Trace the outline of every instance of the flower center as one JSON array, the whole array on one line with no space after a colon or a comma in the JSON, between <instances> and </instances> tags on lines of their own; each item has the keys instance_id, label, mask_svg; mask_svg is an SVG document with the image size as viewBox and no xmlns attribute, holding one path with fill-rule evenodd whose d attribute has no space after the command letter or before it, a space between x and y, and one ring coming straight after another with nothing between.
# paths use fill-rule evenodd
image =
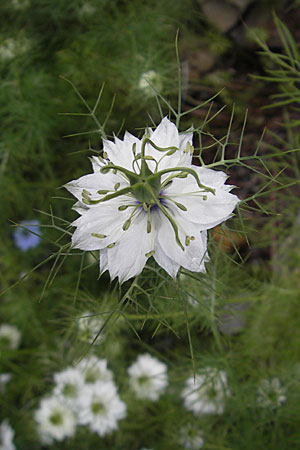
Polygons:
<instances>
[{"instance_id":1,"label":"flower center","mask_svg":"<svg viewBox=\"0 0 300 450\"><path fill-rule=\"evenodd\" d=\"M131 194L137 201L138 205L122 205L118 207L119 211L124 211L129 207L134 207L129 217L124 223L122 227L124 232L129 229L132 219L141 204L148 215L147 226L147 233L151 232L151 226L150 211L160 210L169 221L174 231L176 242L184 252L185 248L179 237L179 229L175 219L164 203L164 199L171 201L181 210L187 211L186 207L171 198L162 196L163 189L171 182L173 178L186 178L189 174L194 177L201 192L211 192L214 196L216 191L212 188L204 185L200 182L197 172L190 167L174 167L158 171L159 162L165 157L170 156L180 149L173 147L161 148L151 141L149 134L146 133L142 140L141 152L136 154L136 144L133 144L132 151L134 158L132 164L132 171L120 166L107 162L100 170L101 174L105 174L112 170L116 173L121 172L127 179L130 185L119 190L120 183L116 183L114 192L99 190L98 194L103 194L104 196L96 200L91 199L89 193L85 190L82 191L82 202L88 205L92 205L107 201L120 196ZM151 155L145 155L146 144L151 146L156 150L164 153L163 157L157 162ZM185 246L189 245L191 240L196 238L185 233ZM155 165L154 173L149 169L147 161L152 161ZM106 237L104 234L92 233L93 236L102 239ZM162 175L170 174L162 184L161 180ZM112 248L116 243L111 243L106 248ZM189 152L192 147L190 144L186 147ZM139 173L135 170L135 166L138 167Z\"/></svg>"},{"instance_id":2,"label":"flower center","mask_svg":"<svg viewBox=\"0 0 300 450\"><path fill-rule=\"evenodd\" d=\"M103 413L105 409L104 405L101 402L97 401L96 401L91 404L91 410L93 414L97 415Z\"/></svg>"},{"instance_id":3,"label":"flower center","mask_svg":"<svg viewBox=\"0 0 300 450\"><path fill-rule=\"evenodd\" d=\"M63 416L60 412L56 411L54 411L49 418L50 423L53 425L58 426L63 424Z\"/></svg>"},{"instance_id":4,"label":"flower center","mask_svg":"<svg viewBox=\"0 0 300 450\"><path fill-rule=\"evenodd\" d=\"M62 391L62 392L65 397L75 397L77 393L77 390L75 385L71 383L66 383Z\"/></svg>"}]
</instances>

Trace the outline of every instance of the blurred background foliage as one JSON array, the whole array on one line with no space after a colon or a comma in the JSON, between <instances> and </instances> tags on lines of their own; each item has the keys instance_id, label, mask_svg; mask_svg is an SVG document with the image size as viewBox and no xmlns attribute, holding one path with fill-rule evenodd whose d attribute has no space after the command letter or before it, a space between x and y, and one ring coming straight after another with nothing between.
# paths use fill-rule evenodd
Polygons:
<instances>
[{"instance_id":1,"label":"blurred background foliage","mask_svg":"<svg viewBox=\"0 0 300 450\"><path fill-rule=\"evenodd\" d=\"M19 327L22 336L20 348L14 350L0 349L0 373L11 373L12 377L0 399L0 420L7 418L15 431L15 446L20 450L42 449L32 415L42 396L51 390L53 373L73 364L90 351L107 360L128 409L128 417L120 423L118 431L102 439L80 427L75 437L52 445L52 449L182 449L177 429L189 423L205 432L204 449L235 450L298 449L300 445L299 264L299 153L285 151L299 148L299 85L300 79L299 34L300 6L298 1L238 0L149 0L142 2L135 0L3 0L0 5L0 114L1 118L0 163L1 208L0 281L3 294L0 300L0 321ZM129 282L121 289L104 276L98 279L97 257L93 254L53 257L62 227L77 216L71 209L73 201L60 187L90 171L89 157L101 149L100 132L92 116L70 83L74 85L92 110L104 83L96 115L109 138L127 130L138 136L146 125L160 122L160 113L156 95L140 80L153 71L156 78L149 79L160 94L174 106L177 101L177 73L174 38L178 29L182 75L183 110L187 111L221 91L211 106L194 110L182 120L182 130L205 123L209 108L214 119L206 124L203 145L209 145L210 133L219 139L226 134L233 106L235 114L232 130L232 142L238 142L247 109L248 118L243 138L242 156L252 155L260 142L262 131L267 127L259 151L267 166L264 173L274 178L266 190L269 194L255 202L251 198L262 186L261 168L253 163L251 171L242 164L225 168L241 199L251 199L242 214L247 240L238 220L213 231L207 275L182 273L175 284L162 271L151 263L133 287ZM198 417L184 410L180 397L184 379L205 366L226 370L232 391L224 416ZM156 403L137 401L129 390L126 369L141 352L148 352L169 365L169 391ZM100 346L89 346L78 339L75 322L86 310L107 318L106 339ZM258 380L278 376L287 391L287 401L279 408L262 409L256 406ZM42 242L36 247L23 252L15 246L13 225L28 220L40 220ZM205 150L204 159L207 164L213 160L213 153ZM165 115L169 110L161 103Z\"/></svg>"}]
</instances>

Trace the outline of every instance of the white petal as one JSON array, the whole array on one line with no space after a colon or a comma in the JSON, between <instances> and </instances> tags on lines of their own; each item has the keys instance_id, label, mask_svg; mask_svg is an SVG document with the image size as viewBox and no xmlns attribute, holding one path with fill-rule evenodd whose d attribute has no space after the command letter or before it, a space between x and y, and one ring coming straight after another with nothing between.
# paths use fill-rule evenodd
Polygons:
<instances>
[{"instance_id":1,"label":"white petal","mask_svg":"<svg viewBox=\"0 0 300 450\"><path fill-rule=\"evenodd\" d=\"M154 229L151 233L147 233L147 214L142 210L139 215L134 219L128 230L124 232L122 238L116 243L114 247L108 250L108 263L110 275L112 279L118 276L119 281L123 282L141 273L148 259L145 254L153 249Z\"/></svg>"},{"instance_id":2,"label":"white petal","mask_svg":"<svg viewBox=\"0 0 300 450\"><path fill-rule=\"evenodd\" d=\"M173 278L175 278L180 267L181 266L167 256L163 251L159 243L156 243L155 248L154 258L159 265Z\"/></svg>"},{"instance_id":3,"label":"white petal","mask_svg":"<svg viewBox=\"0 0 300 450\"><path fill-rule=\"evenodd\" d=\"M97 194L97 190L109 190L114 191L114 187L116 183L120 183L119 189L126 187L129 183L123 177L118 174L115 174L111 171L106 174L96 173L83 176L76 180L71 181L64 186L66 189L80 201L82 201L82 194L83 188L91 194L91 198L100 198L99 194Z\"/></svg>"},{"instance_id":4,"label":"white petal","mask_svg":"<svg viewBox=\"0 0 300 450\"><path fill-rule=\"evenodd\" d=\"M199 224L199 230L209 229L228 219L231 215L235 207L239 200L237 196L228 192L232 186L223 184L228 176L222 172L218 172L203 168L191 166L199 175L200 180L202 184L215 189L215 195L209 192L199 192L199 188L194 178L190 175L185 179L174 179L173 183L165 190L165 195L184 205L187 209L187 211L178 210L178 214L186 220Z\"/></svg>"},{"instance_id":5,"label":"white petal","mask_svg":"<svg viewBox=\"0 0 300 450\"><path fill-rule=\"evenodd\" d=\"M133 149L135 143L135 152L140 154L141 142L139 139L127 132L126 131L123 141L116 137L114 142L107 140L103 140L104 147L104 151L106 152L109 159L112 163L116 165L121 166L131 171L133 171L132 162L134 158Z\"/></svg>"},{"instance_id":6,"label":"white petal","mask_svg":"<svg viewBox=\"0 0 300 450\"><path fill-rule=\"evenodd\" d=\"M106 271L107 269L108 271L108 259L107 248L106 248L99 251L99 259L100 275Z\"/></svg>"},{"instance_id":7,"label":"white petal","mask_svg":"<svg viewBox=\"0 0 300 450\"><path fill-rule=\"evenodd\" d=\"M205 262L208 258L207 253L207 238L205 232L200 232L197 224L190 223L175 215L175 219L179 226L179 237L184 249L183 251L175 239L175 233L169 220L162 214L160 214L159 221L157 228L158 243L159 243L163 252L174 262L190 271L201 272L205 272ZM194 236L195 239L190 241L189 246L185 246L185 233L189 236ZM171 211L172 207L167 209Z\"/></svg>"},{"instance_id":8,"label":"white petal","mask_svg":"<svg viewBox=\"0 0 300 450\"><path fill-rule=\"evenodd\" d=\"M124 232L122 229L123 224L128 218L130 214L130 207L126 211L120 212L118 209L118 204L112 205L101 204L89 209L80 217L71 224L77 228L72 237L72 247L84 250L99 250L116 241ZM92 236L92 233L108 236L105 238L101 238Z\"/></svg>"}]
</instances>

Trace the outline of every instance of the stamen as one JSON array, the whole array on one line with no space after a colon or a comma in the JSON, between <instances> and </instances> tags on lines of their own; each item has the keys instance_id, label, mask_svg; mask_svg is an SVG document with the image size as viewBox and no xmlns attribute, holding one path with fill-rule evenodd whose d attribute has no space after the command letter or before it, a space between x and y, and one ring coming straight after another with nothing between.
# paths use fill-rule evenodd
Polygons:
<instances>
[{"instance_id":1,"label":"stamen","mask_svg":"<svg viewBox=\"0 0 300 450\"><path fill-rule=\"evenodd\" d=\"M120 186L120 183L119 182L114 185L114 190L117 191Z\"/></svg>"},{"instance_id":2,"label":"stamen","mask_svg":"<svg viewBox=\"0 0 300 450\"><path fill-rule=\"evenodd\" d=\"M183 211L187 211L187 207L186 209L185 205L181 204L182 203L177 202L173 199L167 196L163 195L162 195L160 196L159 197L159 198L166 199L174 203L177 207Z\"/></svg>"},{"instance_id":3,"label":"stamen","mask_svg":"<svg viewBox=\"0 0 300 450\"><path fill-rule=\"evenodd\" d=\"M145 253L145 256L148 258L152 257L155 253L155 251L153 250L147 253Z\"/></svg>"},{"instance_id":4,"label":"stamen","mask_svg":"<svg viewBox=\"0 0 300 450\"><path fill-rule=\"evenodd\" d=\"M112 248L115 246L115 243L110 243L112 244L107 245L107 248L111 249Z\"/></svg>"},{"instance_id":5,"label":"stamen","mask_svg":"<svg viewBox=\"0 0 300 450\"><path fill-rule=\"evenodd\" d=\"M185 243L186 246L189 246L190 245L190 241L196 240L195 239L195 237L193 236L186 236Z\"/></svg>"},{"instance_id":6,"label":"stamen","mask_svg":"<svg viewBox=\"0 0 300 450\"><path fill-rule=\"evenodd\" d=\"M108 193L109 192L111 191L108 190L98 190L97 193L101 195L103 194L104 195Z\"/></svg>"},{"instance_id":7,"label":"stamen","mask_svg":"<svg viewBox=\"0 0 300 450\"><path fill-rule=\"evenodd\" d=\"M104 159L108 159L108 156L106 152L103 152L103 157Z\"/></svg>"},{"instance_id":8,"label":"stamen","mask_svg":"<svg viewBox=\"0 0 300 450\"><path fill-rule=\"evenodd\" d=\"M120 211L124 211L130 206L132 205L122 205L118 207L119 212Z\"/></svg>"},{"instance_id":9,"label":"stamen","mask_svg":"<svg viewBox=\"0 0 300 450\"><path fill-rule=\"evenodd\" d=\"M136 211L140 206L141 205L139 205L135 206L135 207L130 215L130 216L124 223L122 227L123 231L127 231L131 224L131 221Z\"/></svg>"},{"instance_id":10,"label":"stamen","mask_svg":"<svg viewBox=\"0 0 300 450\"><path fill-rule=\"evenodd\" d=\"M122 227L123 231L127 231L131 224L131 219L127 219L124 223Z\"/></svg>"},{"instance_id":11,"label":"stamen","mask_svg":"<svg viewBox=\"0 0 300 450\"><path fill-rule=\"evenodd\" d=\"M91 233L92 236L98 238L102 239L107 237L107 235L95 233Z\"/></svg>"},{"instance_id":12,"label":"stamen","mask_svg":"<svg viewBox=\"0 0 300 450\"><path fill-rule=\"evenodd\" d=\"M150 209L151 209L149 205L147 212L147 233L150 233L151 231L151 226L150 213Z\"/></svg>"}]
</instances>

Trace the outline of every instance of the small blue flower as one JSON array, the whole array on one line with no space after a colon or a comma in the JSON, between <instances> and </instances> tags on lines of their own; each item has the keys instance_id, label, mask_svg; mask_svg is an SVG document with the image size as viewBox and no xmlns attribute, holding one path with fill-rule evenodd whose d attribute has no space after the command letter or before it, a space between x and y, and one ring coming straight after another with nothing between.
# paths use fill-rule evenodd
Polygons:
<instances>
[{"instance_id":1,"label":"small blue flower","mask_svg":"<svg viewBox=\"0 0 300 450\"><path fill-rule=\"evenodd\" d=\"M40 225L39 221L35 220L30 220L28 221L23 221L19 223L24 227L17 228L14 232L13 238L16 246L22 251L27 251L28 249L36 247L40 243L41 238L34 233L40 234Z\"/></svg>"}]
</instances>

